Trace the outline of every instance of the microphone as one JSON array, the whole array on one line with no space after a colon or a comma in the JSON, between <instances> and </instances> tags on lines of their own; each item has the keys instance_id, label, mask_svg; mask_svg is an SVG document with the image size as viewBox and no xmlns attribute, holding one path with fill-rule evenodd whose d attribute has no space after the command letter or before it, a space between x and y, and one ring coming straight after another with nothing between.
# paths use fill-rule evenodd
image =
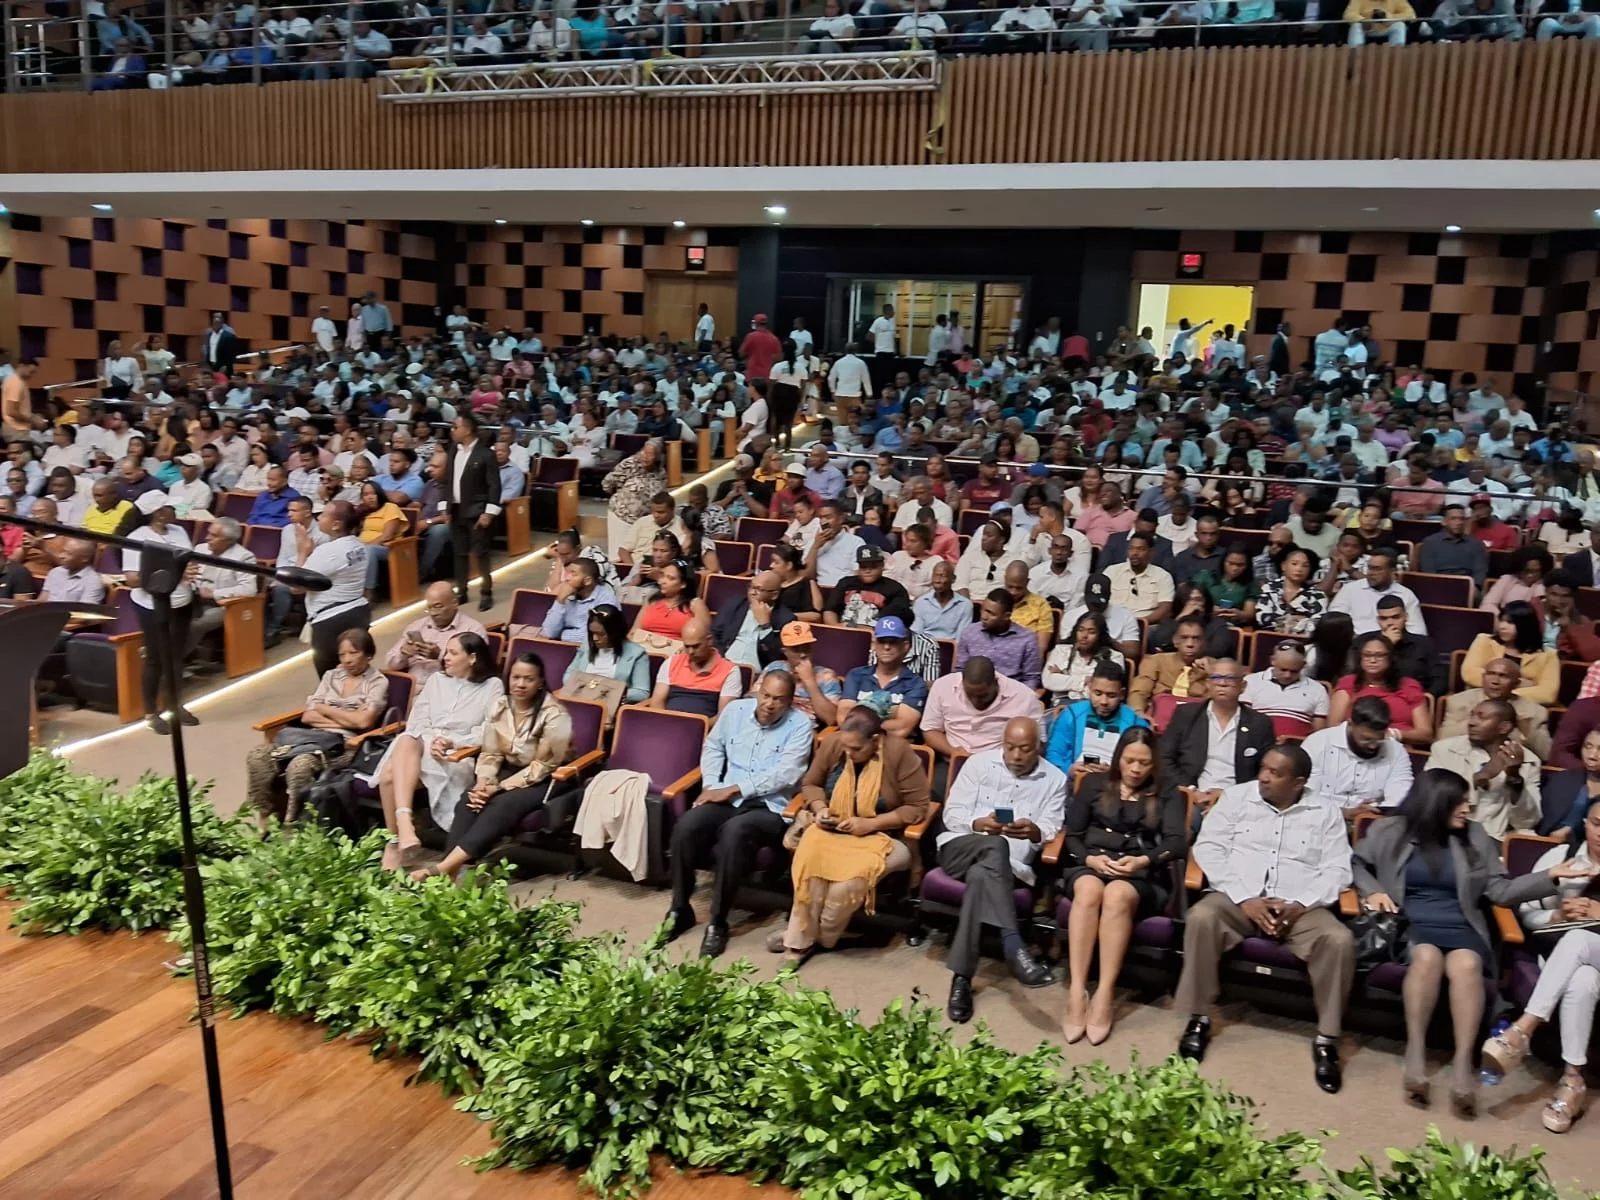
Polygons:
<instances>
[{"instance_id":1,"label":"microphone","mask_svg":"<svg viewBox=\"0 0 1600 1200\"><path fill-rule=\"evenodd\" d=\"M272 574L272 578L279 582L296 589L308 591L324 591L332 587L332 581L327 576L317 572L307 570L301 566L284 565L276 567Z\"/></svg>"}]
</instances>

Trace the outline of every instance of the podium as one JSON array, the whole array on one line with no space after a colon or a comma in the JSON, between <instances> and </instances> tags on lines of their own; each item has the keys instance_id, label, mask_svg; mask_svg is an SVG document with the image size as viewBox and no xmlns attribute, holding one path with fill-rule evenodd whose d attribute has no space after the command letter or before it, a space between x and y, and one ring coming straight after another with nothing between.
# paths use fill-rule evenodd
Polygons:
<instances>
[{"instance_id":1,"label":"podium","mask_svg":"<svg viewBox=\"0 0 1600 1200\"><path fill-rule=\"evenodd\" d=\"M108 621L114 619L117 611L107 606L35 601L0 601L0 646L5 646L5 666L0 671L0 777L8 776L26 765L33 749L35 721L35 684L40 668L55 649L61 633L71 621Z\"/></svg>"}]
</instances>

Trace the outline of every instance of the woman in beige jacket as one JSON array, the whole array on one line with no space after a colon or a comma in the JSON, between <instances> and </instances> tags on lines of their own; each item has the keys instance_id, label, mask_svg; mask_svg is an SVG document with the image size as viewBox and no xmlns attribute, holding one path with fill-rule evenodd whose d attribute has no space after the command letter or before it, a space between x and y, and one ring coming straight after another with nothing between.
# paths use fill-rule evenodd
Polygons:
<instances>
[{"instance_id":1,"label":"woman in beige jacket","mask_svg":"<svg viewBox=\"0 0 1600 1200\"><path fill-rule=\"evenodd\" d=\"M562 704L549 694L543 662L536 653L520 654L511 665L507 694L493 705L483 726L474 783L457 804L443 861L412 871L411 878L418 881L434 874L454 874L483 857L530 814L543 806L550 790L550 777L568 758L572 737L571 718Z\"/></svg>"}]
</instances>

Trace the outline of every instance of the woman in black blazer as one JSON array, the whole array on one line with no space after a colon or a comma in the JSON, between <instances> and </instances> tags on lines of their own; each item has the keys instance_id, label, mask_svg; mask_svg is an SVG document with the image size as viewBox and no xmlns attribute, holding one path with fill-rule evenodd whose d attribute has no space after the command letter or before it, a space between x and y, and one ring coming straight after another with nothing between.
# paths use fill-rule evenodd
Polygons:
<instances>
[{"instance_id":1,"label":"woman in black blazer","mask_svg":"<svg viewBox=\"0 0 1600 1200\"><path fill-rule=\"evenodd\" d=\"M1148 727L1135 726L1122 733L1105 773L1085 775L1069 805L1065 826L1065 842L1071 863L1062 886L1072 900L1068 928L1070 974L1068 1007L1063 1019L1063 1033L1068 1044L1087 1036L1097 1046L1109 1038L1113 1020L1115 983L1137 921L1163 912L1170 898L1169 866L1186 854L1185 805L1174 788L1164 787L1158 772L1156 736ZM1100 965L1099 984L1091 1002L1086 977L1098 944Z\"/></svg>"},{"instance_id":2,"label":"woman in black blazer","mask_svg":"<svg viewBox=\"0 0 1600 1200\"><path fill-rule=\"evenodd\" d=\"M1586 733L1580 749L1581 770L1569 770L1547 777L1542 787L1542 816L1537 831L1542 835L1579 829L1593 800L1600 797L1600 728Z\"/></svg>"}]
</instances>

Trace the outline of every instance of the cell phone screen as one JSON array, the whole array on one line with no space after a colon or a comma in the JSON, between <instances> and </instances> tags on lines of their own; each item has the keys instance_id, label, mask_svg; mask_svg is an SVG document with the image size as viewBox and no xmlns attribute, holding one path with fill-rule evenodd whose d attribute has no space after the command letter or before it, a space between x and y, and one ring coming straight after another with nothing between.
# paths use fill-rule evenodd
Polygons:
<instances>
[{"instance_id":1,"label":"cell phone screen","mask_svg":"<svg viewBox=\"0 0 1600 1200\"><path fill-rule=\"evenodd\" d=\"M1014 814L1012 809L1008 807L997 808L995 812L995 818L1001 825L1008 825L1013 823L1014 819Z\"/></svg>"}]
</instances>

